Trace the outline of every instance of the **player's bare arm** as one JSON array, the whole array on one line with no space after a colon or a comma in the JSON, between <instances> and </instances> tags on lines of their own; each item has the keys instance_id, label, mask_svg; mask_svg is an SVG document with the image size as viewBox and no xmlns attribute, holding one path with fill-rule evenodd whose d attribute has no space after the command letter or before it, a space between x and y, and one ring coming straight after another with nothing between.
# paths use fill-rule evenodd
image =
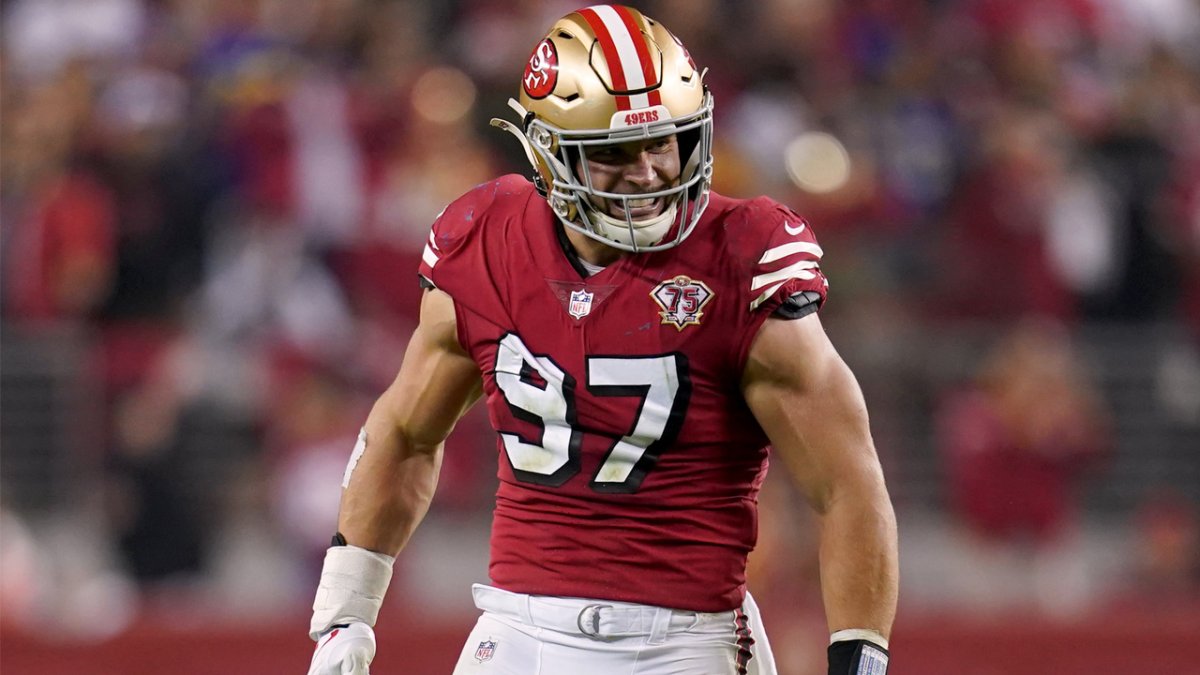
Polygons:
<instances>
[{"instance_id":1,"label":"player's bare arm","mask_svg":"<svg viewBox=\"0 0 1200 675\"><path fill-rule=\"evenodd\" d=\"M365 675L375 652L373 626L389 582L394 559L425 515L435 491L444 441L462 414L481 394L481 380L478 368L458 345L453 300L437 289L426 291L421 305L420 322L411 339L395 381L377 401L369 415L345 474L336 544L327 552L309 633L318 643L308 675Z\"/></svg>"},{"instance_id":2,"label":"player's bare arm","mask_svg":"<svg viewBox=\"0 0 1200 675\"><path fill-rule=\"evenodd\" d=\"M425 514L436 487L443 443L460 417L480 396L481 382L478 366L462 349L457 340L453 301L446 293L433 289L426 291L421 306L419 324L408 345L400 371L391 386L378 399L365 423L366 447L349 474L349 482L342 495L337 529L349 544L393 556L400 551Z\"/></svg>"},{"instance_id":3,"label":"player's bare arm","mask_svg":"<svg viewBox=\"0 0 1200 675\"><path fill-rule=\"evenodd\" d=\"M870 434L865 403L853 374L830 343L816 314L796 320L769 319L764 323L751 349L743 381L745 399L817 515L820 523L820 568L823 598L830 632L838 637L840 631L872 631L887 639L895 616L898 588L897 532L894 513Z\"/></svg>"}]
</instances>

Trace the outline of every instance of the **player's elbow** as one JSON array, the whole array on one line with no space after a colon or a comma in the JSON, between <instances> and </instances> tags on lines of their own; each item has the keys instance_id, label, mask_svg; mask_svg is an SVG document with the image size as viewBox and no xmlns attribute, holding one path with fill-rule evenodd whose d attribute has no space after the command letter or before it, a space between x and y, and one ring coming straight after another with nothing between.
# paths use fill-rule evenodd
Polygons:
<instances>
[{"instance_id":1,"label":"player's elbow","mask_svg":"<svg viewBox=\"0 0 1200 675\"><path fill-rule=\"evenodd\" d=\"M821 515L839 507L870 511L894 520L894 515L882 468L873 449L868 446L856 451L857 456L840 467L838 472L828 480L820 494L820 498L814 502L814 506Z\"/></svg>"}]
</instances>

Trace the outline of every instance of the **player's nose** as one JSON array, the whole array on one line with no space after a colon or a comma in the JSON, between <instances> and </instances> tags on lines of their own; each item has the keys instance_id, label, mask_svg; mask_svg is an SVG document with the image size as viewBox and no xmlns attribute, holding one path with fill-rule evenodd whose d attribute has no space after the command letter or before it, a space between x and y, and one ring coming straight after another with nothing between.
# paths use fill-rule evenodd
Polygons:
<instances>
[{"instance_id":1,"label":"player's nose","mask_svg":"<svg viewBox=\"0 0 1200 675\"><path fill-rule=\"evenodd\" d=\"M644 191L648 191L654 188L657 174L651 153L643 151L632 157L625 167L624 177L628 182Z\"/></svg>"}]
</instances>

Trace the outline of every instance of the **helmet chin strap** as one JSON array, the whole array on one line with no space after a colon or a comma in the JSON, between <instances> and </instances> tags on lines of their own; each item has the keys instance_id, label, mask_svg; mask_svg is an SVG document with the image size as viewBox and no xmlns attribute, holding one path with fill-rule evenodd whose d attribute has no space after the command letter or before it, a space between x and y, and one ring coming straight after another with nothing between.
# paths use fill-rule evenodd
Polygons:
<instances>
[{"instance_id":1,"label":"helmet chin strap","mask_svg":"<svg viewBox=\"0 0 1200 675\"><path fill-rule=\"evenodd\" d=\"M587 206L591 218L594 232L604 238L635 247L643 247L655 245L667 234L676 217L677 205L673 203L660 214L647 219L632 221L633 227L623 218L617 218L603 212L591 205Z\"/></svg>"}]
</instances>

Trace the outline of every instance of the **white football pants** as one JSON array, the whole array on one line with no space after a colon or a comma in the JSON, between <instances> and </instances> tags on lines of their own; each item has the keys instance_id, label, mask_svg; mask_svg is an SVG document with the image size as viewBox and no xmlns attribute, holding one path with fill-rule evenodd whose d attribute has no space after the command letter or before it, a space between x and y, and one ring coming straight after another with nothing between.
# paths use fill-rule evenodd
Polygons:
<instances>
[{"instance_id":1,"label":"white football pants","mask_svg":"<svg viewBox=\"0 0 1200 675\"><path fill-rule=\"evenodd\" d=\"M519 594L476 583L472 589L476 606L484 612L466 641L453 675L776 675L775 665L756 604L748 593L740 611L704 613L617 602Z\"/></svg>"}]
</instances>

